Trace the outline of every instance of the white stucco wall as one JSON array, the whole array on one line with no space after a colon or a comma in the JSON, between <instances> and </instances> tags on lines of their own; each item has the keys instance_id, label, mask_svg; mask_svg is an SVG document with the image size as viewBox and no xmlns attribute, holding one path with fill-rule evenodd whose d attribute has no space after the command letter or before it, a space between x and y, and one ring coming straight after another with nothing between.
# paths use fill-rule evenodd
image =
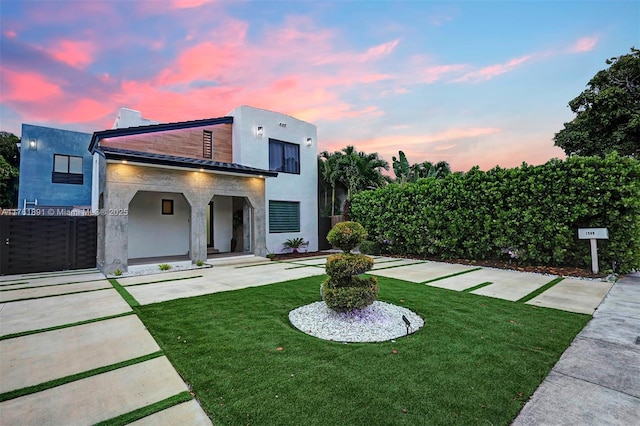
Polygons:
<instances>
[{"instance_id":1,"label":"white stucco wall","mask_svg":"<svg viewBox=\"0 0 640 426\"><path fill-rule=\"evenodd\" d=\"M284 240L300 236L309 242L308 251L318 251L318 213L317 190L317 129L314 125L283 114L247 106L240 106L227 115L234 116L233 131L233 161L240 164L269 170L269 138L300 145L300 175L279 172L278 178L267 178L265 192L266 228L266 242L268 250L272 252L281 252ZM269 233L268 200L285 201L300 201L300 233ZM263 126L263 133L261 137L257 135L257 126ZM311 138L311 145L307 145L307 138Z\"/></svg>"},{"instance_id":2,"label":"white stucco wall","mask_svg":"<svg viewBox=\"0 0 640 426\"><path fill-rule=\"evenodd\" d=\"M232 233L232 197L222 196L213 196L213 213L214 235L214 248L219 250L221 252L230 252Z\"/></svg>"},{"instance_id":3,"label":"white stucco wall","mask_svg":"<svg viewBox=\"0 0 640 426\"><path fill-rule=\"evenodd\" d=\"M129 204L128 219L128 258L134 258L179 255L184 255L188 253L190 240L190 208L184 197L180 194L174 193L141 191L137 193ZM169 199L174 200L174 215L163 215L161 209L161 199Z\"/></svg>"}]
</instances>

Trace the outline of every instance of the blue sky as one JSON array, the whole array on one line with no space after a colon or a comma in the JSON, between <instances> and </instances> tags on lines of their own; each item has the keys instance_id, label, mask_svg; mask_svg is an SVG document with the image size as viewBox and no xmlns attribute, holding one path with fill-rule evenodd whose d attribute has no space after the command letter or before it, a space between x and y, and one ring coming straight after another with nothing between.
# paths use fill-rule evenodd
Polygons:
<instances>
[{"instance_id":1,"label":"blue sky","mask_svg":"<svg viewBox=\"0 0 640 426\"><path fill-rule=\"evenodd\" d=\"M110 128L120 106L140 110L145 118L166 122L223 116L242 103L285 113L318 125L319 150L338 150L350 144L365 152L377 152L388 161L403 149L411 162L448 160L454 170L465 171L477 164L483 169L543 163L554 157L565 157L561 150L553 146L553 137L573 115L567 105L605 64L605 59L628 53L632 46L640 47L640 1L469 1L465 2L399 1L260 1L159 0L72 1L0 1L0 128L19 135L22 122L86 132Z\"/></svg>"}]
</instances>

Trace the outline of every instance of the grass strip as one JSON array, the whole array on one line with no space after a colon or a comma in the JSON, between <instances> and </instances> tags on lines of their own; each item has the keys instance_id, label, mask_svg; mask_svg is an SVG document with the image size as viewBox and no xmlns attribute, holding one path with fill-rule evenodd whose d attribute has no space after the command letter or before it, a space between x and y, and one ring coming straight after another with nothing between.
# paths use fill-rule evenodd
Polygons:
<instances>
[{"instance_id":1,"label":"grass strip","mask_svg":"<svg viewBox=\"0 0 640 426\"><path fill-rule=\"evenodd\" d=\"M0 292L5 292L17 290L33 289L49 287L53 287L67 285L81 284L100 281L103 281L103 279L95 279L97 280L79 281L75 282L71 282L52 284L48 284L32 286L21 287L17 288L5 289L0 289ZM12 284L13 285L20 284L24 284L20 283ZM23 283L26 284L28 284L28 281Z\"/></svg>"},{"instance_id":2,"label":"grass strip","mask_svg":"<svg viewBox=\"0 0 640 426\"><path fill-rule=\"evenodd\" d=\"M518 303L525 303L541 294L557 284L563 280L564 280L564 277L557 277L538 289L516 301Z\"/></svg>"},{"instance_id":3,"label":"grass strip","mask_svg":"<svg viewBox=\"0 0 640 426\"><path fill-rule=\"evenodd\" d=\"M27 284L30 282L28 281L9 281L3 284L0 284L0 287L15 285L23 284Z\"/></svg>"},{"instance_id":4,"label":"grass strip","mask_svg":"<svg viewBox=\"0 0 640 426\"><path fill-rule=\"evenodd\" d=\"M56 326L33 330L9 334L0 336L0 341L8 339L20 337L51 331L72 327L91 323L113 319L134 314L134 312L132 311L122 313L109 316L102 317L85 320L73 323L65 324Z\"/></svg>"},{"instance_id":5,"label":"grass strip","mask_svg":"<svg viewBox=\"0 0 640 426\"><path fill-rule=\"evenodd\" d=\"M157 351L143 356L120 362L105 366L82 372L34 385L0 394L0 402L43 391L72 382L132 365L147 361L164 355L162 351Z\"/></svg>"},{"instance_id":6,"label":"grass strip","mask_svg":"<svg viewBox=\"0 0 640 426\"><path fill-rule=\"evenodd\" d=\"M108 280L120 295L130 306L132 308L140 306L140 303L121 285L120 285L116 279L110 279Z\"/></svg>"},{"instance_id":7,"label":"grass strip","mask_svg":"<svg viewBox=\"0 0 640 426\"><path fill-rule=\"evenodd\" d=\"M427 261L417 261L407 264L395 265L387 266L380 268L373 269L369 272L374 272L387 269L396 268L407 266L411 266L414 265L427 263Z\"/></svg>"},{"instance_id":8,"label":"grass strip","mask_svg":"<svg viewBox=\"0 0 640 426\"><path fill-rule=\"evenodd\" d=\"M426 284L453 277L457 276L476 271L482 269L481 267L477 267L477 268L472 269L446 275L422 282L419 284Z\"/></svg>"},{"instance_id":9,"label":"grass strip","mask_svg":"<svg viewBox=\"0 0 640 426\"><path fill-rule=\"evenodd\" d=\"M469 293L473 291L487 286L493 284L492 282L486 282L482 283L464 290L462 291L468 293Z\"/></svg>"},{"instance_id":10,"label":"grass strip","mask_svg":"<svg viewBox=\"0 0 640 426\"><path fill-rule=\"evenodd\" d=\"M283 263L282 261L272 260L274 261L262 262L258 263L254 263L247 265L236 266L234 269L239 269L250 268L255 267L268 265L270 264Z\"/></svg>"},{"instance_id":11,"label":"grass strip","mask_svg":"<svg viewBox=\"0 0 640 426\"><path fill-rule=\"evenodd\" d=\"M34 300L55 297L64 296L98 291L109 290L109 288L102 288L98 289L91 289L79 291L73 291L64 293L48 295L27 297L16 299L2 301L1 303L17 302L30 300Z\"/></svg>"},{"instance_id":12,"label":"grass strip","mask_svg":"<svg viewBox=\"0 0 640 426\"><path fill-rule=\"evenodd\" d=\"M100 422L93 426L123 426L158 412L179 404L190 401L193 398L188 391L183 391L183 392L168 398L127 413L121 415L117 417Z\"/></svg>"},{"instance_id":13,"label":"grass strip","mask_svg":"<svg viewBox=\"0 0 640 426\"><path fill-rule=\"evenodd\" d=\"M153 284L168 282L174 281L189 280L187 279L199 278L204 277L201 275L196 275L198 276L184 277L176 278L153 281L140 283L128 284L121 285L124 287L130 287L142 285Z\"/></svg>"}]
</instances>

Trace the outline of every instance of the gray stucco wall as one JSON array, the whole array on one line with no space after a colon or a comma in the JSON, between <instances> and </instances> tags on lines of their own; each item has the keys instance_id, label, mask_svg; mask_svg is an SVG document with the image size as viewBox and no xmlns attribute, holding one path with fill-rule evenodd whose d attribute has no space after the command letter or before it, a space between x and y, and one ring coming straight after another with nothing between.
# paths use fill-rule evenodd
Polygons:
<instances>
[{"instance_id":1,"label":"gray stucco wall","mask_svg":"<svg viewBox=\"0 0 640 426\"><path fill-rule=\"evenodd\" d=\"M265 198L265 182L263 178L236 176L203 172L107 162L104 195L103 227L99 225L99 230L103 229L103 238L98 238L103 247L98 249L99 267L106 273L110 273L117 269L128 271L128 214L129 204L138 191L168 192L182 193L190 207L190 257L193 262L206 259L207 253L206 230L206 208L214 195L246 197L254 210L253 219L252 246L256 255L262 256L266 255Z\"/></svg>"}]
</instances>

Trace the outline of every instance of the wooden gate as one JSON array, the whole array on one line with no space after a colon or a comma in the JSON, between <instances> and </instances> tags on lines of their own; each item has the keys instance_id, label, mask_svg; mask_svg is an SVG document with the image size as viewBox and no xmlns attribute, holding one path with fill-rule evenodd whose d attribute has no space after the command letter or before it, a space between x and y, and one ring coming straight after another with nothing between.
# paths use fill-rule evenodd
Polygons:
<instances>
[{"instance_id":1,"label":"wooden gate","mask_svg":"<svg viewBox=\"0 0 640 426\"><path fill-rule=\"evenodd\" d=\"M97 231L97 218L93 216L50 217L36 216L0 216L0 275L32 273L37 272L92 268L96 267Z\"/></svg>"}]
</instances>

